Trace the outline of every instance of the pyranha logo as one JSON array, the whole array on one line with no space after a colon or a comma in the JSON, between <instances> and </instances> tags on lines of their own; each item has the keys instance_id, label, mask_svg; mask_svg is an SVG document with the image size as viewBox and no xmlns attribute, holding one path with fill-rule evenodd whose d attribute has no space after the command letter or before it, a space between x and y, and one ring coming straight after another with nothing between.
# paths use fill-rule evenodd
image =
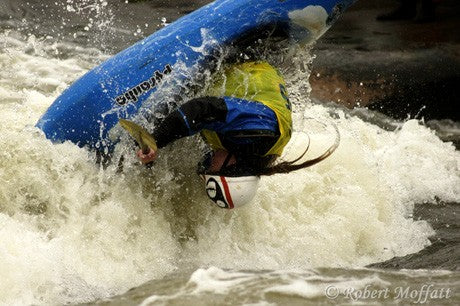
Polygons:
<instances>
[{"instance_id":1,"label":"pyranha logo","mask_svg":"<svg viewBox=\"0 0 460 306\"><path fill-rule=\"evenodd\" d=\"M151 78L131 88L125 92L121 95L117 96L115 99L116 103L120 105L124 105L130 102L134 103L138 101L138 97L156 87L161 81L165 75L170 74L172 71L171 65L167 64L162 72L156 70Z\"/></svg>"}]
</instances>

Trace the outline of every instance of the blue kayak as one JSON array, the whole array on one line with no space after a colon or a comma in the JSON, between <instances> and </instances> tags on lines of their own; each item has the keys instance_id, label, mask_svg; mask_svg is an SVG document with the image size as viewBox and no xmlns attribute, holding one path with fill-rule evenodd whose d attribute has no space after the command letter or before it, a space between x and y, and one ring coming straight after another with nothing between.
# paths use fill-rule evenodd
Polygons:
<instances>
[{"instance_id":1,"label":"blue kayak","mask_svg":"<svg viewBox=\"0 0 460 306\"><path fill-rule=\"evenodd\" d=\"M37 125L52 142L70 141L81 146L100 149L109 146L108 131L113 128L120 118L129 118L138 113L143 104L157 89L166 78L187 78L194 73L183 73L188 69L195 69L208 65L222 49L229 46L236 47L250 39L258 39L257 35L268 28L281 33L291 40L301 40L311 35L316 28L309 28L312 20L321 19L329 26L354 0L217 0L181 18L114 56L93 69L80 78L61 94L43 115Z\"/></svg>"}]
</instances>

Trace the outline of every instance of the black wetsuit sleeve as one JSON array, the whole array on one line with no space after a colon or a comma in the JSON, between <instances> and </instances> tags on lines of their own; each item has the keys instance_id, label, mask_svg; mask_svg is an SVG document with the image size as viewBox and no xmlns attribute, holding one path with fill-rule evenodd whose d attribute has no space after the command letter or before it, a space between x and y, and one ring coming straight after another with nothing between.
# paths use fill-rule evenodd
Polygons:
<instances>
[{"instance_id":1,"label":"black wetsuit sleeve","mask_svg":"<svg viewBox=\"0 0 460 306\"><path fill-rule=\"evenodd\" d=\"M228 111L224 98L212 97L202 97L200 98L192 99L181 106L166 117L154 131L153 135L156 140L158 147L161 148L178 139L198 133L202 130L204 125L214 122L221 121L225 121Z\"/></svg>"}]
</instances>

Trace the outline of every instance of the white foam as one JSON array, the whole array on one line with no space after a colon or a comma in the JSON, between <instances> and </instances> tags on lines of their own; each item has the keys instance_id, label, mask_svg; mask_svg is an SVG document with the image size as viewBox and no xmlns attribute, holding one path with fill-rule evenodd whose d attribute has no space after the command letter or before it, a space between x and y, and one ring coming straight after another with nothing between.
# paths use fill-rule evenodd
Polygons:
<instances>
[{"instance_id":1,"label":"white foam","mask_svg":"<svg viewBox=\"0 0 460 306\"><path fill-rule=\"evenodd\" d=\"M429 244L428 237L434 233L430 226L424 221L414 221L411 217L413 205L438 198L444 201L459 201L459 154L450 144L442 143L433 132L414 121L408 121L398 132L388 132L355 118L347 118L343 115L336 121L342 134L342 141L339 148L330 158L316 166L288 175L279 175L263 179L256 200L252 205L230 213L216 211L211 218L203 210L203 224L196 229L197 242L190 243L190 247L197 256L197 261L209 263L220 267L261 269L270 268L334 266L360 266L416 252ZM312 138L312 148L310 157L316 156L331 144L332 138ZM307 108L308 115L328 121L328 110L322 106L317 105Z\"/></svg>"},{"instance_id":2,"label":"white foam","mask_svg":"<svg viewBox=\"0 0 460 306\"><path fill-rule=\"evenodd\" d=\"M316 287L311 285L307 282L303 280L299 279L300 280L295 280L291 283L286 285L280 285L274 286L265 290L266 293L277 293L289 295L294 295L302 297L309 299L309 298L322 297L324 294L324 289Z\"/></svg>"},{"instance_id":3,"label":"white foam","mask_svg":"<svg viewBox=\"0 0 460 306\"><path fill-rule=\"evenodd\" d=\"M95 164L95 160L87 151L69 143L55 145L45 139L42 133L33 126L56 96L58 89L54 86L36 88L27 84L51 84L34 71L46 68L49 79L60 80L60 87L64 87L84 70L77 60L65 60L49 59L45 56L22 54L21 49L11 48L0 56L13 56L13 61L0 59L2 65L10 65L9 75L0 86L3 91L18 93L14 101L0 97L0 107L4 119L1 127L0 144L3 148L0 154L0 194L1 242L0 261L8 264L2 267L2 286L12 290L0 290L0 304L21 304L83 302L121 292L155 277L160 277L175 269L178 243L174 238L164 214L150 209L151 200L140 190L133 190L141 187L137 182L137 175L128 179L134 182L131 186L124 176L108 175ZM23 76L27 76L27 80L21 83ZM21 89L15 91L15 86Z\"/></svg>"},{"instance_id":4,"label":"white foam","mask_svg":"<svg viewBox=\"0 0 460 306\"><path fill-rule=\"evenodd\" d=\"M249 280L253 279L253 274L247 273L237 272L223 271L222 269L215 267L211 267L207 269L199 269L194 272L190 277L189 284L193 284L196 286L192 293L212 292L219 294L226 294L229 290L233 290L240 285L245 282Z\"/></svg>"}]
</instances>

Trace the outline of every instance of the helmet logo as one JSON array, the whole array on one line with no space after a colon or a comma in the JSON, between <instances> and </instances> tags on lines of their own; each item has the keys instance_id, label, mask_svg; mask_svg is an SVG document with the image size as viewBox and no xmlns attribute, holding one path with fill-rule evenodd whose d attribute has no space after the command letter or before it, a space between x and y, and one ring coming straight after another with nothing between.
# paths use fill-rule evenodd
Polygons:
<instances>
[{"instance_id":1,"label":"helmet logo","mask_svg":"<svg viewBox=\"0 0 460 306\"><path fill-rule=\"evenodd\" d=\"M206 185L206 192L209 198L217 205L222 208L229 208L229 206L226 200L224 193L223 193L219 184L215 179L211 177L207 180Z\"/></svg>"},{"instance_id":2,"label":"helmet logo","mask_svg":"<svg viewBox=\"0 0 460 306\"><path fill-rule=\"evenodd\" d=\"M214 179L210 179L208 182L206 187L206 191L208 195L211 199L215 198L217 193L217 186L218 186L215 180Z\"/></svg>"}]
</instances>

